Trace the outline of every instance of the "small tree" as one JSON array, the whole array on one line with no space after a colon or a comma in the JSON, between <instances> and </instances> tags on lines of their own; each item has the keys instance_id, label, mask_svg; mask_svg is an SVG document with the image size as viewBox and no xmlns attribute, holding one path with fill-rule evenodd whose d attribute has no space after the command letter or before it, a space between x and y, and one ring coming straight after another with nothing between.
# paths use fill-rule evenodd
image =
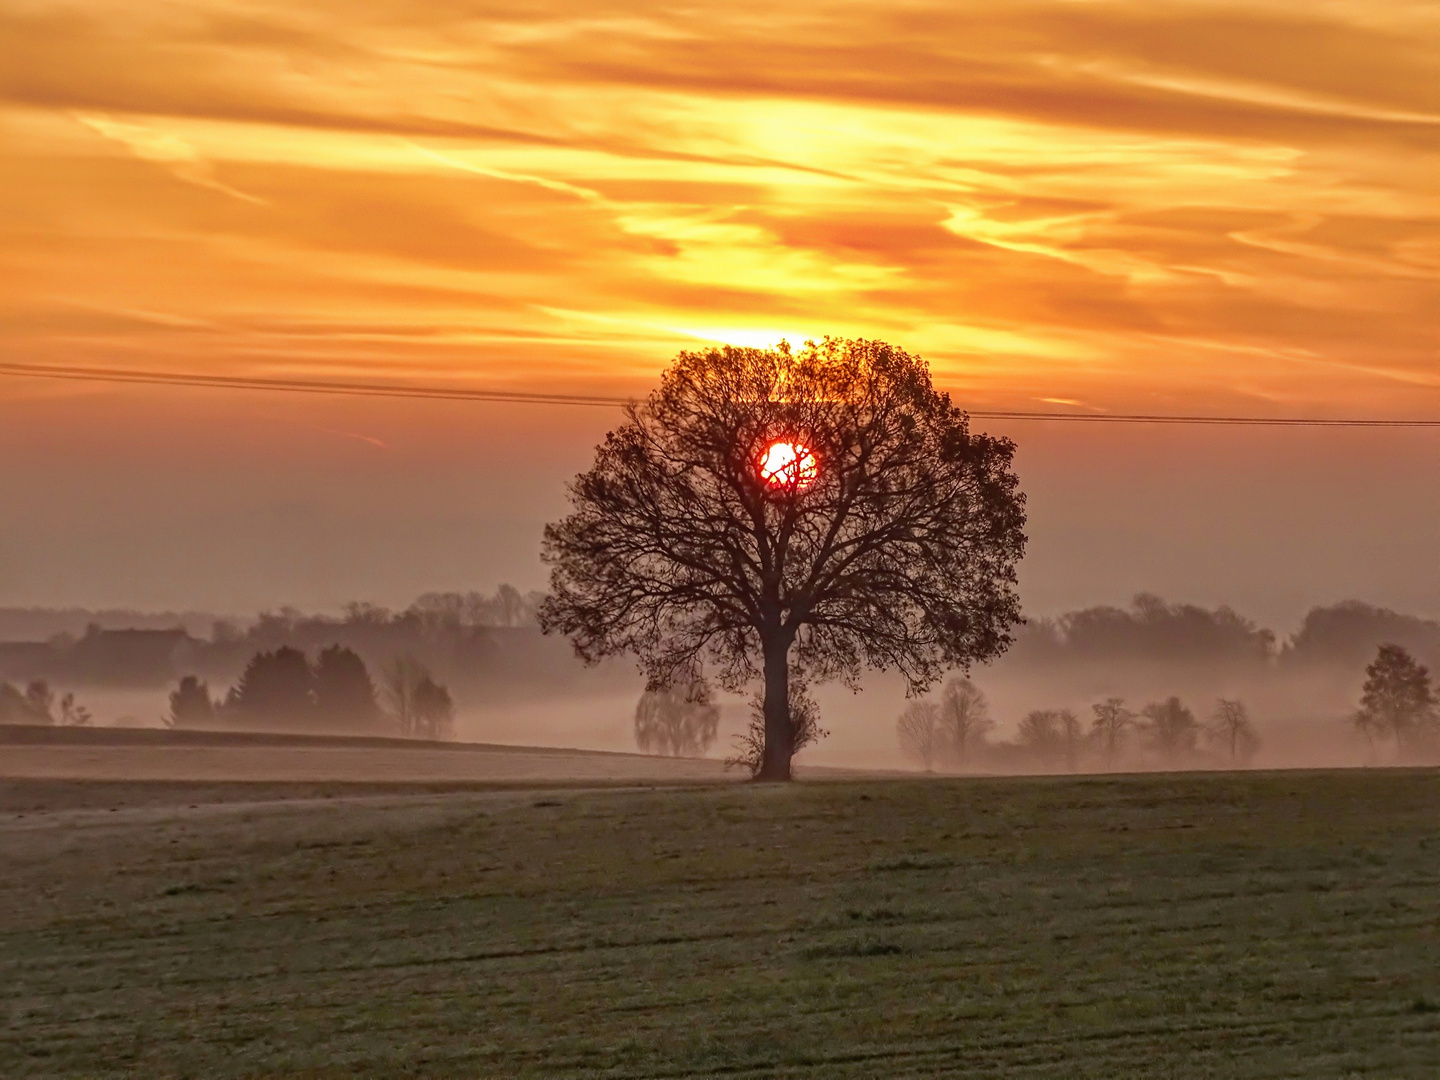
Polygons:
<instances>
[{"instance_id":1,"label":"small tree","mask_svg":"<svg viewBox=\"0 0 1440 1080\"><path fill-rule=\"evenodd\" d=\"M24 695L25 705L29 715L29 723L45 725L53 725L55 721L53 710L56 694L45 680L33 680L26 687Z\"/></svg>"},{"instance_id":2,"label":"small tree","mask_svg":"<svg viewBox=\"0 0 1440 1080\"><path fill-rule=\"evenodd\" d=\"M571 514L546 528L542 555L551 568L551 594L539 610L542 629L567 635L585 662L624 652L637 657L652 689L660 689L702 661L728 689L761 679L764 723L757 776L788 780L792 757L807 735L791 710L792 664L817 680L838 678L854 686L864 667L899 670L913 693L923 693L946 671L999 655L1019 614L1015 566L1024 549L1024 502L1012 469L1013 443L970 431L966 414L934 389L925 363L884 342L826 340L799 350L734 348L681 353L647 401L627 408L626 422L606 437L590 470L573 481Z\"/></svg>"},{"instance_id":3,"label":"small tree","mask_svg":"<svg viewBox=\"0 0 1440 1080\"><path fill-rule=\"evenodd\" d=\"M328 727L356 730L373 730L379 726L381 714L377 701L377 692L363 659L353 650L337 645L333 645L321 651L314 668L315 711L320 722Z\"/></svg>"},{"instance_id":4,"label":"small tree","mask_svg":"<svg viewBox=\"0 0 1440 1080\"><path fill-rule=\"evenodd\" d=\"M1195 751L1200 727L1194 715L1175 695L1163 702L1148 704L1142 712L1144 722L1143 726L1151 748L1163 758L1173 764L1193 755Z\"/></svg>"},{"instance_id":5,"label":"small tree","mask_svg":"<svg viewBox=\"0 0 1440 1080\"><path fill-rule=\"evenodd\" d=\"M957 674L950 677L944 685L939 702L939 721L943 737L942 752L953 760L958 768L964 770L970 764L973 753L980 747L995 724L990 714L986 697L967 676Z\"/></svg>"},{"instance_id":6,"label":"small tree","mask_svg":"<svg viewBox=\"0 0 1440 1080\"><path fill-rule=\"evenodd\" d=\"M21 725L52 725L56 722L52 712L54 701L54 693L43 679L30 682L23 692L7 682L0 683L0 724Z\"/></svg>"},{"instance_id":7,"label":"small tree","mask_svg":"<svg viewBox=\"0 0 1440 1080\"><path fill-rule=\"evenodd\" d=\"M164 719L166 726L173 728L201 728L214 726L216 718L216 707L211 698L208 684L191 674L182 678L176 688L169 696L169 713Z\"/></svg>"},{"instance_id":8,"label":"small tree","mask_svg":"<svg viewBox=\"0 0 1440 1080\"><path fill-rule=\"evenodd\" d=\"M434 740L451 739L454 733L455 706L448 689L435 681L426 673L415 686L412 700L416 734L422 738Z\"/></svg>"},{"instance_id":9,"label":"small tree","mask_svg":"<svg viewBox=\"0 0 1440 1080\"><path fill-rule=\"evenodd\" d=\"M435 681L429 669L412 655L402 655L382 670L382 693L390 719L403 737L442 739L452 736L455 706L447 688Z\"/></svg>"},{"instance_id":10,"label":"small tree","mask_svg":"<svg viewBox=\"0 0 1440 1080\"><path fill-rule=\"evenodd\" d=\"M1360 708L1354 716L1354 723L1372 743L1377 738L1392 738L1400 754L1419 748L1431 735L1436 719L1436 702L1428 670L1413 659L1407 651L1398 645L1386 644L1379 647L1376 659L1367 667Z\"/></svg>"},{"instance_id":11,"label":"small tree","mask_svg":"<svg viewBox=\"0 0 1440 1080\"><path fill-rule=\"evenodd\" d=\"M1066 757L1066 738L1062 714L1060 710L1032 710L1020 721L1016 742L1042 767L1053 768Z\"/></svg>"},{"instance_id":12,"label":"small tree","mask_svg":"<svg viewBox=\"0 0 1440 1080\"><path fill-rule=\"evenodd\" d=\"M719 713L706 680L697 673L662 690L646 690L637 703L634 722L636 744L645 752L673 756L702 756L714 741L718 732Z\"/></svg>"},{"instance_id":13,"label":"small tree","mask_svg":"<svg viewBox=\"0 0 1440 1080\"><path fill-rule=\"evenodd\" d=\"M1127 732L1138 719L1135 713L1126 708L1123 698L1113 697L1092 706L1094 717L1091 730L1091 737L1101 751L1107 769L1112 767L1116 756L1122 747Z\"/></svg>"},{"instance_id":14,"label":"small tree","mask_svg":"<svg viewBox=\"0 0 1440 1080\"><path fill-rule=\"evenodd\" d=\"M902 751L909 757L920 762L926 772L933 772L933 764L942 751L946 741L941 722L941 707L930 701L917 701L909 703L897 721L897 734Z\"/></svg>"},{"instance_id":15,"label":"small tree","mask_svg":"<svg viewBox=\"0 0 1440 1080\"><path fill-rule=\"evenodd\" d=\"M819 709L802 675L796 672L789 681L789 710L793 727L793 753L797 753L824 738L829 733L819 726ZM757 694L750 699L750 722L746 731L734 738L738 753L726 761L727 768L737 766L744 767L754 776L758 775L763 765L766 734L766 717L763 694Z\"/></svg>"},{"instance_id":16,"label":"small tree","mask_svg":"<svg viewBox=\"0 0 1440 1080\"><path fill-rule=\"evenodd\" d=\"M1085 740L1085 735L1081 722L1075 713L1069 709L1060 709L1057 714L1057 722L1064 749L1064 757L1067 770L1073 773L1077 771Z\"/></svg>"},{"instance_id":17,"label":"small tree","mask_svg":"<svg viewBox=\"0 0 1440 1080\"><path fill-rule=\"evenodd\" d=\"M1225 752L1231 765L1247 763L1259 748L1260 742L1243 701L1223 698L1218 700L1206 731L1207 738Z\"/></svg>"},{"instance_id":18,"label":"small tree","mask_svg":"<svg viewBox=\"0 0 1440 1080\"><path fill-rule=\"evenodd\" d=\"M272 652L262 651L252 657L240 679L227 696L223 711L228 722L262 727L305 728L312 726L314 718L314 695L313 674L305 654L297 649L283 645Z\"/></svg>"},{"instance_id":19,"label":"small tree","mask_svg":"<svg viewBox=\"0 0 1440 1080\"><path fill-rule=\"evenodd\" d=\"M78 704L73 692L68 692L60 698L60 724L65 726L84 727L89 726L93 718L90 710Z\"/></svg>"}]
</instances>

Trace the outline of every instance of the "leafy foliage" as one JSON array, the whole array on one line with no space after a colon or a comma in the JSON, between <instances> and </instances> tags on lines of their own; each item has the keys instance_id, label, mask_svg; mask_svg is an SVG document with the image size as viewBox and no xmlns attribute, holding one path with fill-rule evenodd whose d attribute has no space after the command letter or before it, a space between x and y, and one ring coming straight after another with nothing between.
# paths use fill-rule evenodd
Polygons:
<instances>
[{"instance_id":1,"label":"leafy foliage","mask_svg":"<svg viewBox=\"0 0 1440 1080\"><path fill-rule=\"evenodd\" d=\"M1417 750L1433 738L1436 724L1436 702L1428 669L1419 663L1403 648L1397 645L1388 644L1380 646L1375 660L1367 667L1360 708L1354 716L1354 724L1373 742L1376 738L1392 740L1399 753Z\"/></svg>"}]
</instances>

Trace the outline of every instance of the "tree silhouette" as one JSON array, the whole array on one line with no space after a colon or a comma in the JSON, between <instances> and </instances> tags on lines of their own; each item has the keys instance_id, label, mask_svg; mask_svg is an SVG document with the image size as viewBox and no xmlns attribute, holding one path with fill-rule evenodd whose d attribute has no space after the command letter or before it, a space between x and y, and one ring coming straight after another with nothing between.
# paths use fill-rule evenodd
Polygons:
<instances>
[{"instance_id":1,"label":"tree silhouette","mask_svg":"<svg viewBox=\"0 0 1440 1080\"><path fill-rule=\"evenodd\" d=\"M1021 719L1017 734L1017 742L1042 766L1053 769L1067 754L1066 735L1061 710L1033 710Z\"/></svg>"},{"instance_id":2,"label":"tree silhouette","mask_svg":"<svg viewBox=\"0 0 1440 1080\"><path fill-rule=\"evenodd\" d=\"M1249 717L1248 710L1242 701L1222 698L1218 700L1206 732L1210 741L1225 750L1230 764L1243 764L1249 760L1259 748L1260 740Z\"/></svg>"},{"instance_id":3,"label":"tree silhouette","mask_svg":"<svg viewBox=\"0 0 1440 1080\"><path fill-rule=\"evenodd\" d=\"M59 723L64 726L85 727L90 725L93 715L88 708L78 704L74 692L68 692L59 699L60 717Z\"/></svg>"},{"instance_id":4,"label":"tree silhouette","mask_svg":"<svg viewBox=\"0 0 1440 1080\"><path fill-rule=\"evenodd\" d=\"M920 762L926 772L933 772L933 764L942 751L945 741L945 735L942 728L940 706L931 701L916 701L909 703L897 721L897 734L902 751L908 756Z\"/></svg>"},{"instance_id":5,"label":"tree silhouette","mask_svg":"<svg viewBox=\"0 0 1440 1080\"><path fill-rule=\"evenodd\" d=\"M23 692L7 682L0 683L0 724L52 726L55 722L52 710L55 702L55 693L44 680L35 680L28 684Z\"/></svg>"},{"instance_id":6,"label":"tree silhouette","mask_svg":"<svg viewBox=\"0 0 1440 1080\"><path fill-rule=\"evenodd\" d=\"M651 753L674 756L702 756L716 738L720 711L713 701L710 688L702 676L693 673L688 679L676 681L663 689L645 691L637 704L634 720L635 740L640 749Z\"/></svg>"},{"instance_id":7,"label":"tree silhouette","mask_svg":"<svg viewBox=\"0 0 1440 1080\"><path fill-rule=\"evenodd\" d=\"M315 702L313 674L304 652L288 646L283 646L273 651L260 651L251 658L238 683L228 693L223 711L228 722L265 727L308 727L313 723Z\"/></svg>"},{"instance_id":8,"label":"tree silhouette","mask_svg":"<svg viewBox=\"0 0 1440 1080\"><path fill-rule=\"evenodd\" d=\"M1165 759L1173 763L1194 754L1200 727L1194 715L1177 697L1173 696L1164 702L1148 704L1141 713L1145 719L1143 726L1152 749Z\"/></svg>"},{"instance_id":9,"label":"tree silhouette","mask_svg":"<svg viewBox=\"0 0 1440 1080\"><path fill-rule=\"evenodd\" d=\"M215 705L210 696L209 685L190 674L181 679L176 689L169 696L170 711L165 720L166 726L174 728L199 728L212 726L216 718Z\"/></svg>"},{"instance_id":10,"label":"tree silhouette","mask_svg":"<svg viewBox=\"0 0 1440 1080\"><path fill-rule=\"evenodd\" d=\"M1367 667L1360 708L1354 716L1354 724L1373 742L1376 737L1393 739L1399 753L1415 750L1431 735L1436 719L1436 704L1428 669L1414 660L1404 648L1393 644L1379 646L1376 659Z\"/></svg>"},{"instance_id":11,"label":"tree silhouette","mask_svg":"<svg viewBox=\"0 0 1440 1080\"><path fill-rule=\"evenodd\" d=\"M1103 753L1106 769L1112 767L1116 755L1123 745L1126 732L1138 721L1136 714L1127 709L1122 698L1113 697L1091 706L1094 714L1090 736Z\"/></svg>"},{"instance_id":12,"label":"tree silhouette","mask_svg":"<svg viewBox=\"0 0 1440 1080\"><path fill-rule=\"evenodd\" d=\"M369 730L377 727L381 718L375 687L362 658L351 649L333 644L320 652L314 668L315 711L318 720L329 727L354 730Z\"/></svg>"},{"instance_id":13,"label":"tree silhouette","mask_svg":"<svg viewBox=\"0 0 1440 1080\"><path fill-rule=\"evenodd\" d=\"M411 655L402 655L382 670L382 692L390 718L402 736L426 739L446 739L452 736L455 710L453 700L447 688L435 681L427 666Z\"/></svg>"},{"instance_id":14,"label":"tree silhouette","mask_svg":"<svg viewBox=\"0 0 1440 1080\"><path fill-rule=\"evenodd\" d=\"M962 770L968 766L972 755L995 725L984 695L967 676L953 675L946 681L938 703L940 725L944 739L942 749Z\"/></svg>"},{"instance_id":15,"label":"tree silhouette","mask_svg":"<svg viewBox=\"0 0 1440 1080\"><path fill-rule=\"evenodd\" d=\"M433 740L453 738L454 730L455 706L448 689L425 673L414 687L413 702L416 736Z\"/></svg>"},{"instance_id":16,"label":"tree silhouette","mask_svg":"<svg viewBox=\"0 0 1440 1080\"><path fill-rule=\"evenodd\" d=\"M854 686L864 667L898 669L912 692L924 692L945 671L999 655L1019 618L1015 565L1024 548L1024 502L1011 466L1013 443L968 431L967 415L932 387L925 363L883 342L829 340L797 351L727 348L680 354L646 402L629 406L625 423L606 437L590 470L571 483L572 513L545 530L543 556L551 568L551 594L539 612L543 630L566 634L587 663L618 653L635 654L652 690L662 688L701 661L731 690L763 677L763 727L757 777L788 780L802 730L790 707L792 674L821 681L837 677ZM777 447L789 447L791 466L771 470Z\"/></svg>"}]
</instances>

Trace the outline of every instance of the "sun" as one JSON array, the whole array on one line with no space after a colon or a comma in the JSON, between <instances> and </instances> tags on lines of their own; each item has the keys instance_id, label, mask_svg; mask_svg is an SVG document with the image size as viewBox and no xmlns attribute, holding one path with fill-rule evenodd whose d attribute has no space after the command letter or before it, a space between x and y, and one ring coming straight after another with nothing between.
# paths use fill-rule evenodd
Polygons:
<instances>
[{"instance_id":1,"label":"sun","mask_svg":"<svg viewBox=\"0 0 1440 1080\"><path fill-rule=\"evenodd\" d=\"M758 458L758 470L761 480L772 488L803 489L815 481L818 476L818 462L814 453L807 447L797 442L777 441L765 448Z\"/></svg>"}]
</instances>

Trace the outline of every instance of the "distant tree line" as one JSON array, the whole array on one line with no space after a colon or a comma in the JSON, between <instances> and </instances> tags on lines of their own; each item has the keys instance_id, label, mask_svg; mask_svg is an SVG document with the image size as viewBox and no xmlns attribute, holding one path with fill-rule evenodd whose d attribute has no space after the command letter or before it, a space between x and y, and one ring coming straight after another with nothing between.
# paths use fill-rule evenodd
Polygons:
<instances>
[{"instance_id":1,"label":"distant tree line","mask_svg":"<svg viewBox=\"0 0 1440 1080\"><path fill-rule=\"evenodd\" d=\"M1262 743L1245 702L1235 698L1219 698L1203 720L1175 694L1133 712L1122 697L1110 697L1091 705L1088 718L1068 708L1032 710L1020 718L1013 740L991 743L987 737L995 726L984 696L966 676L952 676L937 699L911 702L897 719L897 737L903 753L929 772L936 768L1052 771L1107 770L1129 766L1190 767L1204 766L1243 767L1250 762ZM1373 760L1420 762L1440 760L1440 708L1428 670L1399 645L1385 643L1367 669L1359 708L1352 715L1353 726L1366 740Z\"/></svg>"},{"instance_id":2,"label":"distant tree line","mask_svg":"<svg viewBox=\"0 0 1440 1080\"><path fill-rule=\"evenodd\" d=\"M321 650L313 664L301 650L286 646L255 653L238 680L221 699L213 699L208 683L193 675L184 676L170 696L166 725L179 728L228 728L248 730L322 731L356 734L388 734L427 739L444 739L453 736L455 706L447 688L436 682L426 665L411 656L401 656L382 668L380 684L377 688L363 659L351 649L336 644Z\"/></svg>"},{"instance_id":3,"label":"distant tree line","mask_svg":"<svg viewBox=\"0 0 1440 1080\"><path fill-rule=\"evenodd\" d=\"M1243 701L1220 698L1206 721L1202 721L1176 696L1146 705L1137 714L1119 696L1092 704L1088 717L1066 708L1032 710L1019 719L1014 739L1002 742L989 741L995 724L983 693L966 677L956 675L947 682L939 700L911 702L897 720L897 734L902 751L929 772L941 765L954 771L1031 769L1041 771L1111 770L1127 761L1173 767L1193 766L1201 762L1246 765L1259 746L1259 739ZM1202 759L1202 742L1210 746L1211 756Z\"/></svg>"}]
</instances>

